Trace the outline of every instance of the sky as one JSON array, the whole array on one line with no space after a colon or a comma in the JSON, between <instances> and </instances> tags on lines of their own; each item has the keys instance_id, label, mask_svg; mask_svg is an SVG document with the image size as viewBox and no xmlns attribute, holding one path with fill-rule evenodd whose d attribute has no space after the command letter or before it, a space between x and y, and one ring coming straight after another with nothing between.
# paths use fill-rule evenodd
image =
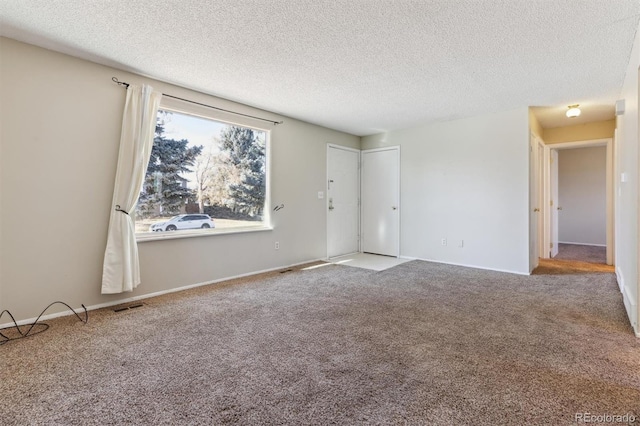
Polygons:
<instances>
[{"instance_id":1,"label":"sky","mask_svg":"<svg viewBox=\"0 0 640 426\"><path fill-rule=\"evenodd\" d=\"M219 136L221 130L225 128L228 124L180 113L173 112L165 117L165 135L169 138L178 140L185 139L189 140L188 147L203 145L203 153L211 149L213 153L219 151L215 138ZM187 173L182 176L189 181L187 185L192 189L196 188L195 177L195 173Z\"/></svg>"},{"instance_id":2,"label":"sky","mask_svg":"<svg viewBox=\"0 0 640 426\"><path fill-rule=\"evenodd\" d=\"M165 135L169 138L178 140L185 139L189 140L188 147L203 145L203 153L211 152L215 154L220 151L216 140L219 136L221 131L226 127L231 126L230 124L181 113L170 111L170 114L164 116L165 124ZM196 185L195 173L186 173L181 176L189 181L187 185L190 189L195 189ZM259 129L255 132L261 132Z\"/></svg>"}]
</instances>

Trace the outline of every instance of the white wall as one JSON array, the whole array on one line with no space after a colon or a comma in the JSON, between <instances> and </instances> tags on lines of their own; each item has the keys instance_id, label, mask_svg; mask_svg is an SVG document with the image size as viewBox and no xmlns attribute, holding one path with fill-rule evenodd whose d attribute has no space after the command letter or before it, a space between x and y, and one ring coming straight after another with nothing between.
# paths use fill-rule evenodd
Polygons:
<instances>
[{"instance_id":1,"label":"white wall","mask_svg":"<svg viewBox=\"0 0 640 426\"><path fill-rule=\"evenodd\" d=\"M638 148L638 68L640 64L640 32L637 32L620 98L625 100L625 114L617 117L617 145L615 154L615 161L617 168L614 184L616 195L616 257L615 261L617 274L629 318L637 334L640 333L640 327L638 323L639 311L638 297L640 284L638 273L638 239L638 196L639 182L638 167L640 163Z\"/></svg>"},{"instance_id":2,"label":"white wall","mask_svg":"<svg viewBox=\"0 0 640 426\"><path fill-rule=\"evenodd\" d=\"M591 147L587 148L567 149L558 150L559 156L559 163L558 186L559 194L558 205L563 208L559 213L559 242L568 243L606 246L606 147Z\"/></svg>"},{"instance_id":3,"label":"white wall","mask_svg":"<svg viewBox=\"0 0 640 426\"><path fill-rule=\"evenodd\" d=\"M100 296L102 266L116 165L125 90L111 82L112 75L130 83L148 83L163 92L229 109L278 120L282 117L178 87L0 37L0 97L3 101L0 160L0 192L2 199L0 222L2 257L0 262L2 295L0 309L8 309L19 319L31 318L53 300L62 300L75 307L113 302L122 299L326 257L326 202L317 198L317 192L325 190L326 168L326 142L360 148L360 138L283 117L285 124L273 128L271 135L271 197L274 204L284 203L286 208L273 214L273 231L148 242L139 243L142 283L132 294ZM280 250L274 250L274 241L280 241Z\"/></svg>"},{"instance_id":4,"label":"white wall","mask_svg":"<svg viewBox=\"0 0 640 426\"><path fill-rule=\"evenodd\" d=\"M428 125L364 137L362 143L362 149L401 145L401 256L529 274L529 115L527 107L517 110ZM448 240L447 246L440 245L443 238ZM463 248L458 247L458 240L464 240Z\"/></svg>"},{"instance_id":5,"label":"white wall","mask_svg":"<svg viewBox=\"0 0 640 426\"><path fill-rule=\"evenodd\" d=\"M0 225L2 222L2 197L3 192L2 189L2 175L3 139L3 132L2 132L5 113L5 106L4 97L0 91ZM0 226L0 313L2 312L4 304L3 301L3 279L2 260L4 257L2 241L2 226ZM2 61L1 50L0 52L0 81L2 81L2 71L3 69L1 65Z\"/></svg>"}]
</instances>

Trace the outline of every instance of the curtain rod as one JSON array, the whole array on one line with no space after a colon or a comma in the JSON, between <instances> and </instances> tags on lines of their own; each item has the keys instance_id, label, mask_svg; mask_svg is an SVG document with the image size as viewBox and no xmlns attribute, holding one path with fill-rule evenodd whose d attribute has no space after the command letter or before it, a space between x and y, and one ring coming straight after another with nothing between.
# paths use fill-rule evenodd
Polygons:
<instances>
[{"instance_id":1,"label":"curtain rod","mask_svg":"<svg viewBox=\"0 0 640 426\"><path fill-rule=\"evenodd\" d=\"M217 107L194 101L163 93L163 96L190 103L209 108L228 113L232 114L246 117L267 122L271 123L275 125L283 124L283 121L275 121L259 117L237 112ZM119 81L116 77L112 77L112 81L120 86L129 87L129 83Z\"/></svg>"}]
</instances>

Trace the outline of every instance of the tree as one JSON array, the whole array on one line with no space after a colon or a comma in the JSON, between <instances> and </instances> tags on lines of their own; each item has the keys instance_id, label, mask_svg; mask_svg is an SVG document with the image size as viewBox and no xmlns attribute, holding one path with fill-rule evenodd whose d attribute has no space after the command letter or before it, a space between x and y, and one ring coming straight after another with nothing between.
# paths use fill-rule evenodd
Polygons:
<instances>
[{"instance_id":1,"label":"tree","mask_svg":"<svg viewBox=\"0 0 640 426\"><path fill-rule=\"evenodd\" d=\"M265 179L265 141L263 137L257 137L252 129L230 126L221 131L220 140L220 148L225 154L224 163L236 170L238 178L236 182L232 183L228 186L230 196L234 201L234 210L254 216L261 215L264 207L266 190Z\"/></svg>"},{"instance_id":2,"label":"tree","mask_svg":"<svg viewBox=\"0 0 640 426\"><path fill-rule=\"evenodd\" d=\"M209 148L206 152L202 152L198 157L195 162L196 194L199 209L199 213L204 213L204 209L205 199L208 199L207 194L209 190L214 182L214 175L213 170L215 166L215 155L213 154L212 147Z\"/></svg>"},{"instance_id":3,"label":"tree","mask_svg":"<svg viewBox=\"0 0 640 426\"><path fill-rule=\"evenodd\" d=\"M224 152L219 152L213 159L211 168L209 172L207 189L204 195L205 199L212 205L224 207L231 207L233 204L232 195L229 187L240 182L240 173L238 169L230 163L228 153Z\"/></svg>"},{"instance_id":4,"label":"tree","mask_svg":"<svg viewBox=\"0 0 640 426\"><path fill-rule=\"evenodd\" d=\"M164 132L165 118L168 112L158 116L154 140L149 163L138 205L138 212L143 216L149 216L157 213L163 215L180 213L181 208L190 198L194 197L194 192L186 186L186 180L180 175L191 172L196 159L202 151L203 147L199 146L188 147L189 142L185 139L178 140L166 138Z\"/></svg>"}]
</instances>

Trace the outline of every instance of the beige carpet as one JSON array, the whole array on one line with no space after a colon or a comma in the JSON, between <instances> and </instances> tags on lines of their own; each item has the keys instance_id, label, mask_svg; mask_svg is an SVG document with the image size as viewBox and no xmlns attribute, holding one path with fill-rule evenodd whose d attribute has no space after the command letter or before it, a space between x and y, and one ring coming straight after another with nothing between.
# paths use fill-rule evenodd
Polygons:
<instances>
[{"instance_id":1,"label":"beige carpet","mask_svg":"<svg viewBox=\"0 0 640 426\"><path fill-rule=\"evenodd\" d=\"M567 260L580 261L590 263L606 264L606 247L573 244L559 243L558 248L558 254L553 258L557 260Z\"/></svg>"},{"instance_id":2,"label":"beige carpet","mask_svg":"<svg viewBox=\"0 0 640 426\"><path fill-rule=\"evenodd\" d=\"M40 335L0 346L0 371L1 419L2 425L156 425L202 424L283 425L331 424L472 425L574 424L575 413L640 415L640 342L631 331L613 273L523 276L414 261L380 272L334 265L282 273L275 273L148 300L144 307L115 314L111 309L92 312L87 326L70 317L50 321L51 328Z\"/></svg>"}]
</instances>

